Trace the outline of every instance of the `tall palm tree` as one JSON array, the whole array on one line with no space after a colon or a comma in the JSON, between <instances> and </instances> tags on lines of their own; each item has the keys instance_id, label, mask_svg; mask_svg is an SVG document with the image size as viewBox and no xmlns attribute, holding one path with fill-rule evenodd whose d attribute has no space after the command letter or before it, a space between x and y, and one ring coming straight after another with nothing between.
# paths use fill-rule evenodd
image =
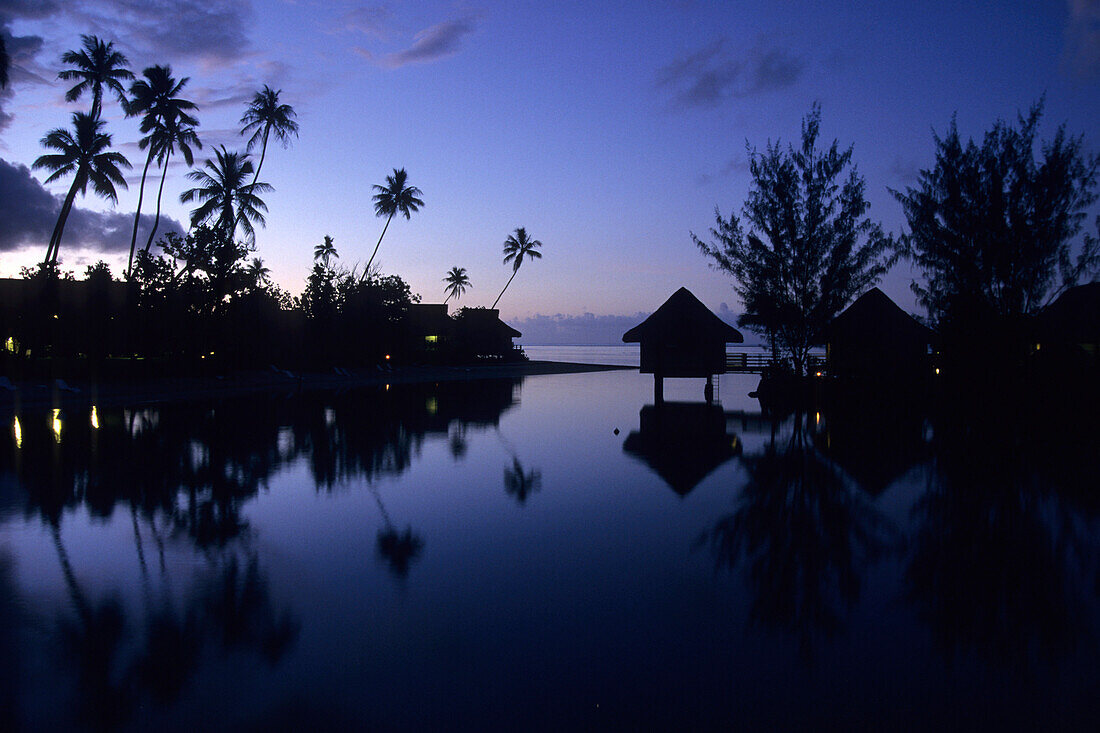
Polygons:
<instances>
[{"instance_id":1,"label":"tall palm tree","mask_svg":"<svg viewBox=\"0 0 1100 733\"><path fill-rule=\"evenodd\" d=\"M320 260L327 269L331 257L340 258L335 247L333 238L329 235L324 235L323 242L315 246L314 251L314 261Z\"/></svg>"},{"instance_id":2,"label":"tall palm tree","mask_svg":"<svg viewBox=\"0 0 1100 733\"><path fill-rule=\"evenodd\" d=\"M465 268L457 267L453 267L443 280L447 285L445 289L447 296L444 302L445 304L452 296L458 301L467 289L472 287Z\"/></svg>"},{"instance_id":3,"label":"tall palm tree","mask_svg":"<svg viewBox=\"0 0 1100 733\"><path fill-rule=\"evenodd\" d=\"M258 143L261 147L261 155L255 169L253 184L257 181L265 158L269 138L272 134L285 148L290 144L291 136L298 137L299 124L295 121L296 112L290 105L278 103L281 90L273 90L265 84L263 89L255 94L240 121L242 125L241 135L252 134L246 145L246 152L251 152Z\"/></svg>"},{"instance_id":4,"label":"tall palm tree","mask_svg":"<svg viewBox=\"0 0 1100 733\"><path fill-rule=\"evenodd\" d=\"M187 122L191 118L184 114L176 113L158 122L153 132L157 149L157 162L162 171L161 181L158 189L156 213L153 224L143 251L149 252L159 225L163 190L169 162L174 150L178 147L188 166L193 165L194 159L191 145L201 149L202 145L193 126Z\"/></svg>"},{"instance_id":5,"label":"tall palm tree","mask_svg":"<svg viewBox=\"0 0 1100 733\"><path fill-rule=\"evenodd\" d=\"M248 153L229 152L224 145L215 150L216 159L207 159L204 169L196 169L189 172L186 177L202 185L183 192L180 197L182 204L197 200L202 204L190 213L192 226L214 220L216 228L221 229L229 238L235 236L236 227L239 222L249 240L254 240L253 221L262 225L266 222L262 213L267 210L267 205L255 194L269 191L273 187L263 182L253 182L250 186L246 181L254 171Z\"/></svg>"},{"instance_id":6,"label":"tall palm tree","mask_svg":"<svg viewBox=\"0 0 1100 733\"><path fill-rule=\"evenodd\" d=\"M126 104L125 89L122 82L132 80L135 75L128 69L129 61L122 53L114 50L113 42L104 42L96 36L82 35L82 51L66 51L61 58L63 63L72 65L76 68L65 69L58 73L58 78L69 81L78 79L78 83L68 90L65 96L66 101L72 102L78 99L86 90L92 94L91 116L96 119L100 117L104 90L114 93L125 109Z\"/></svg>"},{"instance_id":7,"label":"tall palm tree","mask_svg":"<svg viewBox=\"0 0 1100 733\"><path fill-rule=\"evenodd\" d=\"M150 134L139 142L141 149L149 149L139 188L139 198L132 233L128 270L132 265L147 173L154 158L158 156L157 146L153 145L155 133L159 127L166 127L170 118L177 117L176 124L182 128L197 126L199 121L189 114L189 110L198 110L193 102L177 96L189 80L189 76L177 81L172 75L170 66L154 66L146 68L143 72L144 79L136 80L130 87L131 99L123 105L127 116L143 115L140 126L141 132ZM193 142L187 142L201 148L196 135ZM158 137L163 139L165 131L161 129ZM193 162L188 156L188 166Z\"/></svg>"},{"instance_id":8,"label":"tall palm tree","mask_svg":"<svg viewBox=\"0 0 1100 733\"><path fill-rule=\"evenodd\" d=\"M505 256L503 260L505 264L512 262L513 266L513 273L491 307L495 308L500 299L516 275L525 257L533 259L539 259L543 256L537 249L542 246L541 241L529 239L524 227L518 227L513 235L509 235L504 244L503 249Z\"/></svg>"},{"instance_id":9,"label":"tall palm tree","mask_svg":"<svg viewBox=\"0 0 1100 733\"><path fill-rule=\"evenodd\" d=\"M41 141L42 146L59 152L40 156L33 164L33 168L50 170L52 174L44 181L48 183L73 173L73 181L64 201L48 247L44 262L56 264L61 236L77 192L84 195L90 182L95 193L113 202L117 201L116 185L126 189L126 183L119 167L128 169L132 166L121 153L109 150L112 140L111 136L101 131L105 124L90 113L73 113L73 132L59 128L50 131Z\"/></svg>"},{"instance_id":10,"label":"tall palm tree","mask_svg":"<svg viewBox=\"0 0 1100 733\"><path fill-rule=\"evenodd\" d=\"M395 213L401 212L407 220L424 204L420 198L422 191L415 187L407 185L407 172L403 169L393 169L393 175L386 177L386 186L376 185L372 188L377 192L373 197L376 216L387 216L386 223L374 250L363 272L367 274L390 222Z\"/></svg>"}]
</instances>

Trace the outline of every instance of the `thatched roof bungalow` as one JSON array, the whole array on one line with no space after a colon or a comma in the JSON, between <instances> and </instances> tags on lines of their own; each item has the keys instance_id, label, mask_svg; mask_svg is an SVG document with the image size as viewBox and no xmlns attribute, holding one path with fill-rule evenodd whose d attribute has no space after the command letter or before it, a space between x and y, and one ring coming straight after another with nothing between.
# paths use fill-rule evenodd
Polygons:
<instances>
[{"instance_id":1,"label":"thatched roof bungalow","mask_svg":"<svg viewBox=\"0 0 1100 733\"><path fill-rule=\"evenodd\" d=\"M730 343L743 343L744 337L738 330L723 321L698 300L690 291L683 287L678 290L658 309L641 323L625 333L621 339L626 343L640 343L641 353L640 371L660 377L705 377L726 372L725 344Z\"/></svg>"},{"instance_id":2,"label":"thatched roof bungalow","mask_svg":"<svg viewBox=\"0 0 1100 733\"><path fill-rule=\"evenodd\" d=\"M830 375L866 379L889 380L903 379L918 375L926 375L931 368L930 350L935 334L899 307L884 293L876 287L861 296L831 322L826 330L827 368Z\"/></svg>"}]
</instances>

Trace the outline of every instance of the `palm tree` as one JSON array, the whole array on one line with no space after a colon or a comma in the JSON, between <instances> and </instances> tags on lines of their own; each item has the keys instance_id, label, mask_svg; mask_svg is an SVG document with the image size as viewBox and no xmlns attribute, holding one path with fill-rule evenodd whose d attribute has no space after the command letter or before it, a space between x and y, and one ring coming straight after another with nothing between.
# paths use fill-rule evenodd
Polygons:
<instances>
[{"instance_id":1,"label":"palm tree","mask_svg":"<svg viewBox=\"0 0 1100 733\"><path fill-rule=\"evenodd\" d=\"M51 174L44 182L49 183L71 173L74 178L63 204L49 244L44 263L56 263L62 233L77 191L84 195L90 181L95 193L113 202L117 201L116 185L126 189L126 183L119 167L128 169L132 166L121 153L108 150L112 140L111 136L101 131L105 124L91 114L78 112L73 114L73 132L59 128L50 131L41 141L41 145L58 153L39 156L32 168L50 170Z\"/></svg>"},{"instance_id":2,"label":"palm tree","mask_svg":"<svg viewBox=\"0 0 1100 733\"><path fill-rule=\"evenodd\" d=\"M201 149L202 145L193 127L187 122L190 118L183 113L170 115L167 119L158 122L153 132L155 138L154 142L158 150L157 156L158 164L162 171L162 178L158 189L156 215L144 249L145 252L149 252L159 225L163 190L170 158L177 145L188 166L193 165L194 159L191 145Z\"/></svg>"},{"instance_id":3,"label":"palm tree","mask_svg":"<svg viewBox=\"0 0 1100 733\"><path fill-rule=\"evenodd\" d=\"M65 98L69 103L75 101L86 91L90 91L92 96L91 116L97 120L100 116L104 89L114 93L125 109L126 104L125 89L122 82L134 79L134 75L127 67L129 63L125 55L113 49L113 42L105 43L96 36L82 35L82 51L66 51L61 57L62 63L71 64L76 67L60 71L57 77L63 80L78 80L77 84L67 91Z\"/></svg>"},{"instance_id":4,"label":"palm tree","mask_svg":"<svg viewBox=\"0 0 1100 733\"><path fill-rule=\"evenodd\" d=\"M251 152L257 144L261 144L261 155L254 174L253 186L258 179L265 157L269 137L273 134L285 149L290 143L291 136L297 137L299 128L295 120L296 112L290 105L278 103L281 90L273 90L265 84L263 89L255 94L240 122L243 126L241 130L242 135L253 132L246 145L246 152Z\"/></svg>"},{"instance_id":5,"label":"palm tree","mask_svg":"<svg viewBox=\"0 0 1100 733\"><path fill-rule=\"evenodd\" d=\"M495 308L500 299L516 275L525 257L533 259L539 259L543 256L537 249L542 246L541 241L529 239L524 227L518 227L513 235L509 235L504 244L503 249L505 256L503 261L506 265L510 260L513 264L513 273L493 304L490 308Z\"/></svg>"},{"instance_id":6,"label":"palm tree","mask_svg":"<svg viewBox=\"0 0 1100 733\"><path fill-rule=\"evenodd\" d=\"M443 280L447 285L445 289L447 296L444 302L445 303L452 297L458 300L471 285L465 268L453 267Z\"/></svg>"},{"instance_id":7,"label":"palm tree","mask_svg":"<svg viewBox=\"0 0 1100 733\"><path fill-rule=\"evenodd\" d=\"M324 235L323 242L315 246L314 251L314 261L320 260L327 269L331 257L340 258L335 247L333 238L329 235Z\"/></svg>"},{"instance_id":8,"label":"palm tree","mask_svg":"<svg viewBox=\"0 0 1100 733\"><path fill-rule=\"evenodd\" d=\"M189 76L177 81L172 76L170 66L154 66L146 68L143 72L144 79L136 80L130 87L131 99L123 105L128 117L144 113L140 126L141 133L151 133L139 142L141 149L149 149L139 188L139 199L132 232L128 270L132 265L147 173L154 157L161 157L160 163L166 165L167 159L154 143L163 140L170 125L174 126L180 135L184 135L184 130L198 125L198 121L187 110L198 110L193 102L177 96L189 80ZM202 147L192 129L185 139L176 140L184 150L184 144ZM188 149L184 154L189 166L194 162ZM161 191L165 179L162 174ZM174 124L168 121L175 117Z\"/></svg>"},{"instance_id":9,"label":"palm tree","mask_svg":"<svg viewBox=\"0 0 1100 733\"><path fill-rule=\"evenodd\" d=\"M401 212L407 220L424 204L420 198L422 191L415 187L407 185L407 172L403 169L393 169L393 176L386 176L386 186L376 185L372 188L378 192L373 196L376 216L387 216L386 223L374 250L364 269L365 274L369 272L371 265L390 222L395 213Z\"/></svg>"},{"instance_id":10,"label":"palm tree","mask_svg":"<svg viewBox=\"0 0 1100 733\"><path fill-rule=\"evenodd\" d=\"M266 204L255 194L256 190L262 193L273 189L269 184L255 181L250 185L245 182L253 170L248 154L228 151L224 145L215 150L216 160L207 159L205 166L206 170L198 169L188 172L187 177L202 185L183 192L179 200L184 204L197 199L202 204L190 213L192 227L214 219L216 228L220 229L229 237L235 236L237 223L241 224L247 237L254 241L253 221L263 225L266 221L261 213L267 210Z\"/></svg>"},{"instance_id":11,"label":"palm tree","mask_svg":"<svg viewBox=\"0 0 1100 733\"><path fill-rule=\"evenodd\" d=\"M262 258L257 257L252 259L250 263L246 268L246 274L249 281L255 289L259 289L270 282L270 269L264 266Z\"/></svg>"}]
</instances>

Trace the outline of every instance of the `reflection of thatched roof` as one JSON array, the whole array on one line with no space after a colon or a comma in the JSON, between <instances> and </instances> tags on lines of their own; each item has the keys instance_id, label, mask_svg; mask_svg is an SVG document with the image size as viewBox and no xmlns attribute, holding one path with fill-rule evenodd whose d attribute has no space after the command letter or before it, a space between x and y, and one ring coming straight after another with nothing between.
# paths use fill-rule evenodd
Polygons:
<instances>
[{"instance_id":1,"label":"reflection of thatched roof","mask_svg":"<svg viewBox=\"0 0 1100 733\"><path fill-rule=\"evenodd\" d=\"M873 342L877 343L898 341L928 343L932 341L934 334L929 328L921 324L895 304L886 294L876 287L861 296L826 327L826 339L831 342L862 343Z\"/></svg>"},{"instance_id":2,"label":"reflection of thatched roof","mask_svg":"<svg viewBox=\"0 0 1100 733\"><path fill-rule=\"evenodd\" d=\"M639 342L652 339L663 341L671 338L675 341L708 341L721 339L722 343L740 343L744 341L742 334L735 328L724 322L699 301L692 293L682 286L659 308L640 324L629 330L623 335L622 340L627 343Z\"/></svg>"},{"instance_id":3,"label":"reflection of thatched roof","mask_svg":"<svg viewBox=\"0 0 1100 733\"><path fill-rule=\"evenodd\" d=\"M1036 318L1035 325L1037 336L1040 340L1051 339L1073 343L1100 343L1100 282L1093 282L1068 289Z\"/></svg>"},{"instance_id":4,"label":"reflection of thatched roof","mask_svg":"<svg viewBox=\"0 0 1100 733\"><path fill-rule=\"evenodd\" d=\"M624 451L641 459L679 495L684 496L715 469L740 452L740 443L736 436L727 434L725 415L720 406L698 403L664 403L658 406L646 405L640 412L640 431L630 433L623 445Z\"/></svg>"}]
</instances>

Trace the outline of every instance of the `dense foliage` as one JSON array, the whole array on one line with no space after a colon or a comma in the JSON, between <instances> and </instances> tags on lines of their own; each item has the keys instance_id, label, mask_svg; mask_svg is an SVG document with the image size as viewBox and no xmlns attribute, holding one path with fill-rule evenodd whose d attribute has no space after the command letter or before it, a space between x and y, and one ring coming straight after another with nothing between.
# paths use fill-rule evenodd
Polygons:
<instances>
[{"instance_id":1,"label":"dense foliage","mask_svg":"<svg viewBox=\"0 0 1100 733\"><path fill-rule=\"evenodd\" d=\"M731 275L745 310L738 323L765 335L775 354L784 359L797 375L806 373L810 348L820 341L822 330L851 300L872 285L893 263L887 253L888 241L879 226L866 217L865 182L851 163L852 147L841 151L836 140L826 149L819 148L820 108L816 105L803 120L801 146L782 148L779 143L769 143L763 153L749 149L752 186L741 210L748 229L733 212L726 220L716 208L716 226L710 230L712 241L706 242L692 234L692 239L716 268Z\"/></svg>"}]
</instances>

